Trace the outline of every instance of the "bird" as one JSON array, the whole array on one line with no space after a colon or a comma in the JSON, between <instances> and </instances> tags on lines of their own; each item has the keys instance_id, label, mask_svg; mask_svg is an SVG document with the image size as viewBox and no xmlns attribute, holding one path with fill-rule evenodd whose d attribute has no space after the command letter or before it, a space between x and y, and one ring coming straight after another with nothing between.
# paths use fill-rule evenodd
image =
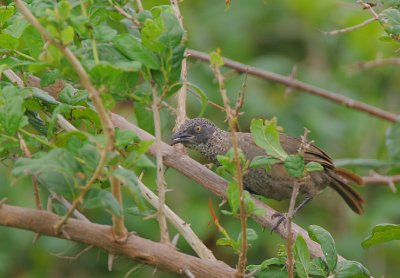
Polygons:
<instances>
[{"instance_id":1,"label":"bird","mask_svg":"<svg viewBox=\"0 0 400 278\"><path fill-rule=\"evenodd\" d=\"M309 178L301 185L299 193L305 197L302 202L295 208L294 213L295 214L308 203L321 191L328 186L334 189L344 200L347 204L355 213L360 214L364 213L363 205L365 201L357 191L350 186L353 183L360 185L364 183L361 177L347 170L335 167L331 158L322 150L311 143L304 153L304 161L306 164L311 161L319 163L324 169L320 171L309 172ZM187 148L196 150L203 155L213 163L219 165L217 156L226 154L232 147L231 133L217 127L214 123L207 119L203 118L193 118L185 121L171 137L171 145L181 143ZM251 193L279 201L283 200L290 199L292 194L295 178L290 176L282 163L278 163L271 166L269 171L263 168L248 169L243 175L243 184L245 189ZM251 133L240 132L236 132L238 145L248 161L257 156L268 156L265 150L256 144ZM301 138L295 138L283 133L279 133L280 144L287 154L297 154L302 142ZM286 214L277 212L272 218L278 217L279 218L272 230L275 230L285 220Z\"/></svg>"}]
</instances>

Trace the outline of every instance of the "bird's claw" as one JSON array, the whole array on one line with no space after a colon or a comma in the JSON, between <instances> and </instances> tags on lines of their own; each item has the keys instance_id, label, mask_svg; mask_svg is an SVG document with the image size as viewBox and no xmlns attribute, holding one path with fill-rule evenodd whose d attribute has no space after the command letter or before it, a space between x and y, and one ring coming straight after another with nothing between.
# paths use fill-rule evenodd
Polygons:
<instances>
[{"instance_id":1,"label":"bird's claw","mask_svg":"<svg viewBox=\"0 0 400 278\"><path fill-rule=\"evenodd\" d=\"M278 220L271 230L271 233L277 230L279 226L282 222L285 228L287 220L287 215L286 213L276 212L271 217L271 219L278 218L279 218Z\"/></svg>"}]
</instances>

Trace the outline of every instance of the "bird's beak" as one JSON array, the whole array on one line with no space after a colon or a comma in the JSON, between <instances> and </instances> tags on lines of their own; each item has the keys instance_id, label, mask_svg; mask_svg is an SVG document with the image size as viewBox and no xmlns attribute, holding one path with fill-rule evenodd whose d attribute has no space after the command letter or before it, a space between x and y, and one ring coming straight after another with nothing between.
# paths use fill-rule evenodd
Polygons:
<instances>
[{"instance_id":1,"label":"bird's beak","mask_svg":"<svg viewBox=\"0 0 400 278\"><path fill-rule=\"evenodd\" d=\"M192 142L192 140L194 137L194 136L189 134L185 132L179 132L172 135L171 140L171 145L176 145L174 144L181 143Z\"/></svg>"}]
</instances>

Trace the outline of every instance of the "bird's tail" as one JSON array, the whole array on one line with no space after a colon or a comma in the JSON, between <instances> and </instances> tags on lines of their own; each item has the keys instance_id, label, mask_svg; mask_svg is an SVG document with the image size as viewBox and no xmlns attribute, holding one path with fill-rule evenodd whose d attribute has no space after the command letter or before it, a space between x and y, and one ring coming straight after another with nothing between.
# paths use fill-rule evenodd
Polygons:
<instances>
[{"instance_id":1,"label":"bird's tail","mask_svg":"<svg viewBox=\"0 0 400 278\"><path fill-rule=\"evenodd\" d=\"M335 168L327 171L332 180L330 186L337 192L338 192L348 205L355 213L360 214L364 213L363 205L365 201L358 192L351 187L349 183L353 182L357 184L362 185L363 181L361 177L343 169Z\"/></svg>"}]
</instances>

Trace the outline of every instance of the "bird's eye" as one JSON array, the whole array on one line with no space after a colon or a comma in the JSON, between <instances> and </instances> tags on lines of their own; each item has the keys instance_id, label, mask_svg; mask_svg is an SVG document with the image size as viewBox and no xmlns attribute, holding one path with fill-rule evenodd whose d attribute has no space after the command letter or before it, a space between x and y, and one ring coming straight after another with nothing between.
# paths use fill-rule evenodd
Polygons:
<instances>
[{"instance_id":1,"label":"bird's eye","mask_svg":"<svg viewBox=\"0 0 400 278\"><path fill-rule=\"evenodd\" d=\"M200 133L202 131L202 127L200 126L195 126L194 130L195 130L196 133Z\"/></svg>"}]
</instances>

